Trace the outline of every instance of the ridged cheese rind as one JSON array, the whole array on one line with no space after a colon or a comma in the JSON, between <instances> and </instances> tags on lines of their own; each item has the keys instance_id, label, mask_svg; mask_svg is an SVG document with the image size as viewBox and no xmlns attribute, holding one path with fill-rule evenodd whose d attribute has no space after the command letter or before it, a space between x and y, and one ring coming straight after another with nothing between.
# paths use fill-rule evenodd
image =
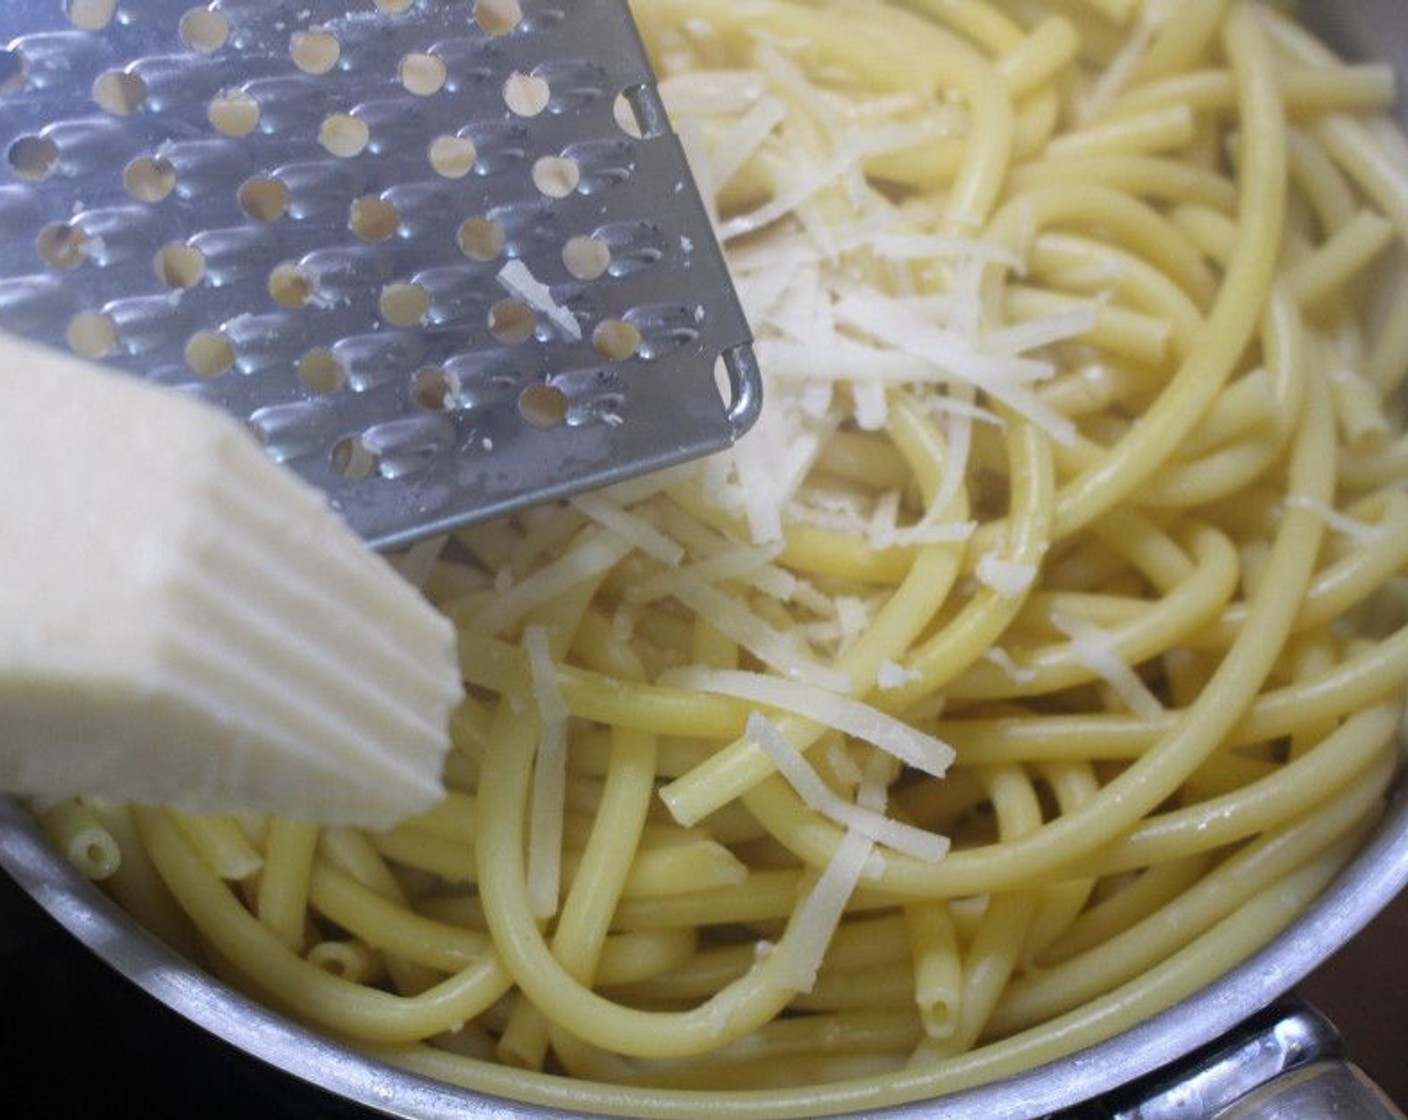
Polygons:
<instances>
[{"instance_id":1,"label":"ridged cheese rind","mask_svg":"<svg viewBox=\"0 0 1408 1120\"><path fill-rule=\"evenodd\" d=\"M260 809L327 823L383 827L428 807L439 798L450 714L463 696L453 627L387 561L366 546L316 491L270 460L250 434L229 415L195 398L0 335L0 437L9 465L0 478L0 789L46 799L86 792L143 803L173 802L194 810Z\"/></svg>"}]
</instances>

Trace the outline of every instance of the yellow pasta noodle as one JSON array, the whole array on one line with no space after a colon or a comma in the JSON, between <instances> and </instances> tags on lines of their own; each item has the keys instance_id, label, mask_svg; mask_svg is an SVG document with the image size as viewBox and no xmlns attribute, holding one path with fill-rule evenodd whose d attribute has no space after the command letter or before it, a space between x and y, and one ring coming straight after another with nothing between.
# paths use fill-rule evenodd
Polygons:
<instances>
[{"instance_id":1,"label":"yellow pasta noodle","mask_svg":"<svg viewBox=\"0 0 1408 1120\"><path fill-rule=\"evenodd\" d=\"M88 878L100 881L110 877L120 868L122 857L119 842L95 813L79 799L67 799L37 812L39 823L50 843L62 852L68 861Z\"/></svg>"},{"instance_id":2,"label":"yellow pasta noodle","mask_svg":"<svg viewBox=\"0 0 1408 1120\"><path fill-rule=\"evenodd\" d=\"M45 815L57 843L100 834L123 851L110 888L123 905L262 999L381 1058L446 1081L534 1102L634 1116L780 1117L883 1107L1003 1078L1105 1039L1193 994L1273 939L1336 876L1374 825L1395 777L1408 656L1408 442L1401 393L1408 354L1408 146L1387 121L1395 78L1384 66L1343 63L1273 3L1228 0L634 0L637 17L753 325L769 396L759 427L725 455L449 536L423 591L457 623L466 685L443 804L382 834L76 801Z\"/></svg>"}]
</instances>

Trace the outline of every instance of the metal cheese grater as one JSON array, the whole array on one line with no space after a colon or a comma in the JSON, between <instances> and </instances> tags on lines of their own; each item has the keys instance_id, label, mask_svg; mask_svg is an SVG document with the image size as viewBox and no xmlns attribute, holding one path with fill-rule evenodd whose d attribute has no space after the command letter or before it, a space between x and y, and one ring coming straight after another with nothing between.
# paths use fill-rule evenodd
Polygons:
<instances>
[{"instance_id":1,"label":"metal cheese grater","mask_svg":"<svg viewBox=\"0 0 1408 1120\"><path fill-rule=\"evenodd\" d=\"M209 400L245 419L272 456L321 489L368 542L385 549L468 522L697 457L730 444L756 419L761 393L747 327L625 0L218 0L4 0L0 15L0 327Z\"/></svg>"}]
</instances>

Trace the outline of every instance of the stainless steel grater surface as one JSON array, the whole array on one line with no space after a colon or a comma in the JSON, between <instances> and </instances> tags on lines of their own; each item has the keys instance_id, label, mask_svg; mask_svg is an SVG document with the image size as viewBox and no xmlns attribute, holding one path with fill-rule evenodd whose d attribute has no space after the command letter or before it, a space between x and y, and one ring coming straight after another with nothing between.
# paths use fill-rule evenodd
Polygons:
<instances>
[{"instance_id":1,"label":"stainless steel grater surface","mask_svg":"<svg viewBox=\"0 0 1408 1120\"><path fill-rule=\"evenodd\" d=\"M727 447L756 417L761 394L747 326L624 0L216 0L3 0L0 24L0 327L208 399L247 420L272 455L321 489L365 539L382 548Z\"/></svg>"}]
</instances>

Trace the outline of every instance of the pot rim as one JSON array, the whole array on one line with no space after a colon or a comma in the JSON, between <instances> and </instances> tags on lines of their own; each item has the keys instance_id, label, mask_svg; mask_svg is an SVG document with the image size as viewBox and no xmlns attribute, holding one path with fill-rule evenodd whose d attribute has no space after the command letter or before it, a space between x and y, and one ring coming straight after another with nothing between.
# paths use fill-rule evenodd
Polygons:
<instances>
[{"instance_id":1,"label":"pot rim","mask_svg":"<svg viewBox=\"0 0 1408 1120\"><path fill-rule=\"evenodd\" d=\"M148 933L47 843L31 815L12 800L0 796L0 866L62 927L122 976L198 1028L289 1075L380 1114L429 1120L500 1120L599 1115L535 1106L441 1083L354 1052L254 1002L202 970ZM1222 1036L1275 1002L1354 937L1408 885L1408 795L1400 785L1371 836L1326 890L1282 934L1213 984L1137 1026L1069 1056L1006 1079L924 1101L867 1111L867 1116L895 1120L966 1120L976 1115L1038 1117L1087 1102L1162 1069Z\"/></svg>"},{"instance_id":2,"label":"pot rim","mask_svg":"<svg viewBox=\"0 0 1408 1120\"><path fill-rule=\"evenodd\" d=\"M31 815L10 798L0 796L0 865L58 924L118 973L196 1027L287 1074L382 1115L423 1120L517 1120L598 1115L531 1105L441 1083L359 1054L256 1003L188 961L146 931L48 844ZM1066 1057L1009 1078L927 1100L865 1112L875 1120L971 1120L972 1116L1039 1117L1083 1104L1165 1068L1215 1040L1275 1003L1367 926L1408 884L1408 778L1402 777L1375 831L1325 891L1276 938L1209 986L1138 1025ZM1387 57L1408 75L1408 20L1399 0L1360 0L1354 5L1319 4L1302 13L1327 40L1350 55ZM1408 123L1408 106L1399 105L1398 117ZM1386 26L1401 34L1384 37Z\"/></svg>"}]
</instances>

